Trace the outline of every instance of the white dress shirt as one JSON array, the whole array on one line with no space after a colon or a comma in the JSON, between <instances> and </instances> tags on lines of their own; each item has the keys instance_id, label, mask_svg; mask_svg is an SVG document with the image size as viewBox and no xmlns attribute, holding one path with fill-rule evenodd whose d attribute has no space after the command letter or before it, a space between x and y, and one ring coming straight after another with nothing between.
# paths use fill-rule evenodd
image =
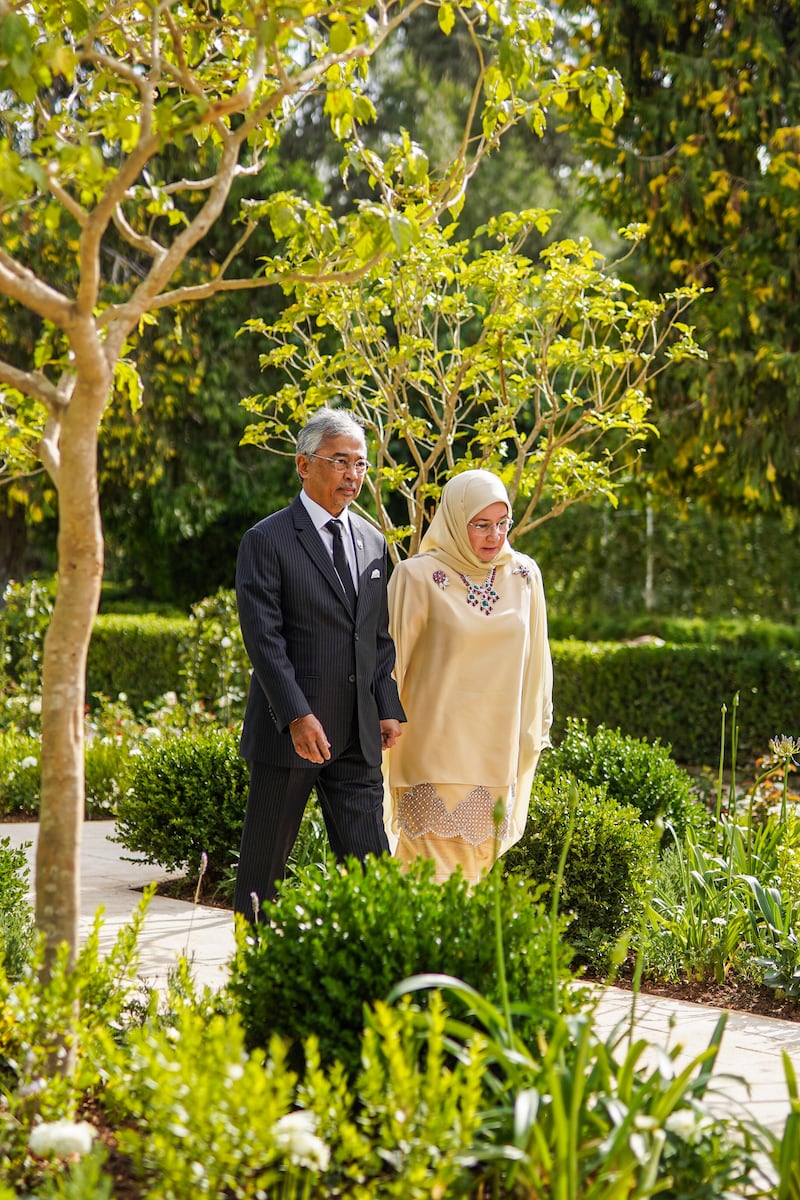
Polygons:
<instances>
[{"instance_id":1,"label":"white dress shirt","mask_svg":"<svg viewBox=\"0 0 800 1200\"><path fill-rule=\"evenodd\" d=\"M358 594L358 575L352 527L349 518L348 508L344 508L337 518L311 498L305 491L300 490L300 499L303 504L329 553L333 561L333 534L326 527L328 522L332 519L338 519L343 527L343 543L348 564L355 589Z\"/></svg>"}]
</instances>

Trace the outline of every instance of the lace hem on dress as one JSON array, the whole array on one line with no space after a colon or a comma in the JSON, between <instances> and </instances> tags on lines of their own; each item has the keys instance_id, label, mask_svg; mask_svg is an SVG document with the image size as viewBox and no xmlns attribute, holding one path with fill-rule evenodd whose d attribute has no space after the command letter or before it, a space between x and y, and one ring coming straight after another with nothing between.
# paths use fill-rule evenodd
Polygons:
<instances>
[{"instance_id":1,"label":"lace hem on dress","mask_svg":"<svg viewBox=\"0 0 800 1200\"><path fill-rule=\"evenodd\" d=\"M502 840L508 836L509 825L507 805L499 825L495 830L494 813L496 800L489 789L482 785L471 788L453 810L449 812L434 784L425 782L416 785L409 789L396 792L396 817L399 827L411 838L417 838L430 834L444 838L460 837L474 847L491 838ZM514 799L512 790L508 801Z\"/></svg>"}]
</instances>

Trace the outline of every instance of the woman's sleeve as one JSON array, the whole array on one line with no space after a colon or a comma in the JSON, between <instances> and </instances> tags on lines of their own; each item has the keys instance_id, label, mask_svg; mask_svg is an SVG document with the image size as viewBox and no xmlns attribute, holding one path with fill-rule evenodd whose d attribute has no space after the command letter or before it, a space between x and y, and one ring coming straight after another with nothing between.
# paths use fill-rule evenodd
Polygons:
<instances>
[{"instance_id":1,"label":"woman's sleeve","mask_svg":"<svg viewBox=\"0 0 800 1200\"><path fill-rule=\"evenodd\" d=\"M501 843L500 852L504 852L521 837L525 827L534 776L541 750L551 744L549 736L553 718L553 680L552 661L549 647L544 589L540 570L533 560L525 559L530 589L529 636L522 683L519 760L513 807L509 814L508 837Z\"/></svg>"},{"instance_id":2,"label":"woman's sleeve","mask_svg":"<svg viewBox=\"0 0 800 1200\"><path fill-rule=\"evenodd\" d=\"M427 584L412 568L412 559L397 565L391 575L388 588L389 614L389 627L396 653L394 676L402 697L403 684L414 650L427 619Z\"/></svg>"}]
</instances>

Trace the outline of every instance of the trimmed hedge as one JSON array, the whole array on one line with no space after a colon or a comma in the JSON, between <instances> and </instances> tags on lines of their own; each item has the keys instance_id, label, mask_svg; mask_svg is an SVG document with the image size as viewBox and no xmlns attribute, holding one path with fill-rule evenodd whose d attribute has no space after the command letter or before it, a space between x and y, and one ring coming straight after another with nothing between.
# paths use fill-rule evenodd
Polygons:
<instances>
[{"instance_id":1,"label":"trimmed hedge","mask_svg":"<svg viewBox=\"0 0 800 1200\"><path fill-rule=\"evenodd\" d=\"M626 642L638 638L655 637L675 645L729 646L739 649L790 650L800 653L800 625L761 619L757 616L701 618L642 613L636 617L612 615L579 618L567 613L558 615L549 614L548 618L551 638L558 641L575 639L584 642Z\"/></svg>"},{"instance_id":2,"label":"trimmed hedge","mask_svg":"<svg viewBox=\"0 0 800 1200\"><path fill-rule=\"evenodd\" d=\"M542 755L535 783L535 791L541 782L558 780L565 775L605 790L607 796L621 804L633 806L644 820L651 822L660 816L682 834L686 826L692 801L692 778L674 761L667 748L658 743L630 736L601 724L590 734L586 720L570 717L564 734L558 744Z\"/></svg>"},{"instance_id":3,"label":"trimmed hedge","mask_svg":"<svg viewBox=\"0 0 800 1200\"><path fill-rule=\"evenodd\" d=\"M119 615L99 615L96 619L89 649L87 671L87 695L91 704L92 697L99 694L114 699L123 692L133 710L140 710L146 702L155 700L169 691L180 691L183 646L189 638L191 627L189 619L171 618L147 614L139 616Z\"/></svg>"},{"instance_id":4,"label":"trimmed hedge","mask_svg":"<svg viewBox=\"0 0 800 1200\"><path fill-rule=\"evenodd\" d=\"M659 645L626 645L570 641L552 643L555 683L555 713L554 740L558 740L570 717L585 718L591 728L601 724L618 728L624 733L671 745L674 760L687 764L713 764L719 761L721 709L726 704L728 733L730 729L734 694L740 693L737 714L739 761L753 760L769 751L769 739L785 732L795 735L800 731L800 653L758 650L744 651L726 647Z\"/></svg>"},{"instance_id":5,"label":"trimmed hedge","mask_svg":"<svg viewBox=\"0 0 800 1200\"><path fill-rule=\"evenodd\" d=\"M730 716L734 694L739 692L739 761L752 760L768 752L770 738L785 732L800 734L800 653L794 651L715 645L589 643L569 640L552 642L555 677L555 740L565 728L568 717L585 718L590 726L618 727L624 733L670 745L676 761L689 764L715 764L719 758L720 714L724 703ZM89 653L88 691L113 697L124 691L135 709L171 690L182 691L181 656L192 635L192 621L165 617L99 616Z\"/></svg>"}]
</instances>

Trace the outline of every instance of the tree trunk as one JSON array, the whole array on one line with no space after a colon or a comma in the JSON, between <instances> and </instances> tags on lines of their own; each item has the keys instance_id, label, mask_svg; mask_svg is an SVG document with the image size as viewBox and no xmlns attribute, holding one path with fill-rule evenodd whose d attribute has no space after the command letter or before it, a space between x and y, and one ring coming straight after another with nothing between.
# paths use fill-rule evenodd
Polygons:
<instances>
[{"instance_id":1,"label":"tree trunk","mask_svg":"<svg viewBox=\"0 0 800 1200\"><path fill-rule=\"evenodd\" d=\"M97 444L99 419L108 390L108 376L102 371L90 386L79 382L62 419L58 479L59 515L57 591L52 618L44 642L42 706L42 781L39 836L36 863L36 920L46 939L48 971L59 944L66 942L73 962L79 936L80 852L85 802L84 755L84 716L87 656L93 622L99 604L103 565L103 542L97 482Z\"/></svg>"}]
</instances>

